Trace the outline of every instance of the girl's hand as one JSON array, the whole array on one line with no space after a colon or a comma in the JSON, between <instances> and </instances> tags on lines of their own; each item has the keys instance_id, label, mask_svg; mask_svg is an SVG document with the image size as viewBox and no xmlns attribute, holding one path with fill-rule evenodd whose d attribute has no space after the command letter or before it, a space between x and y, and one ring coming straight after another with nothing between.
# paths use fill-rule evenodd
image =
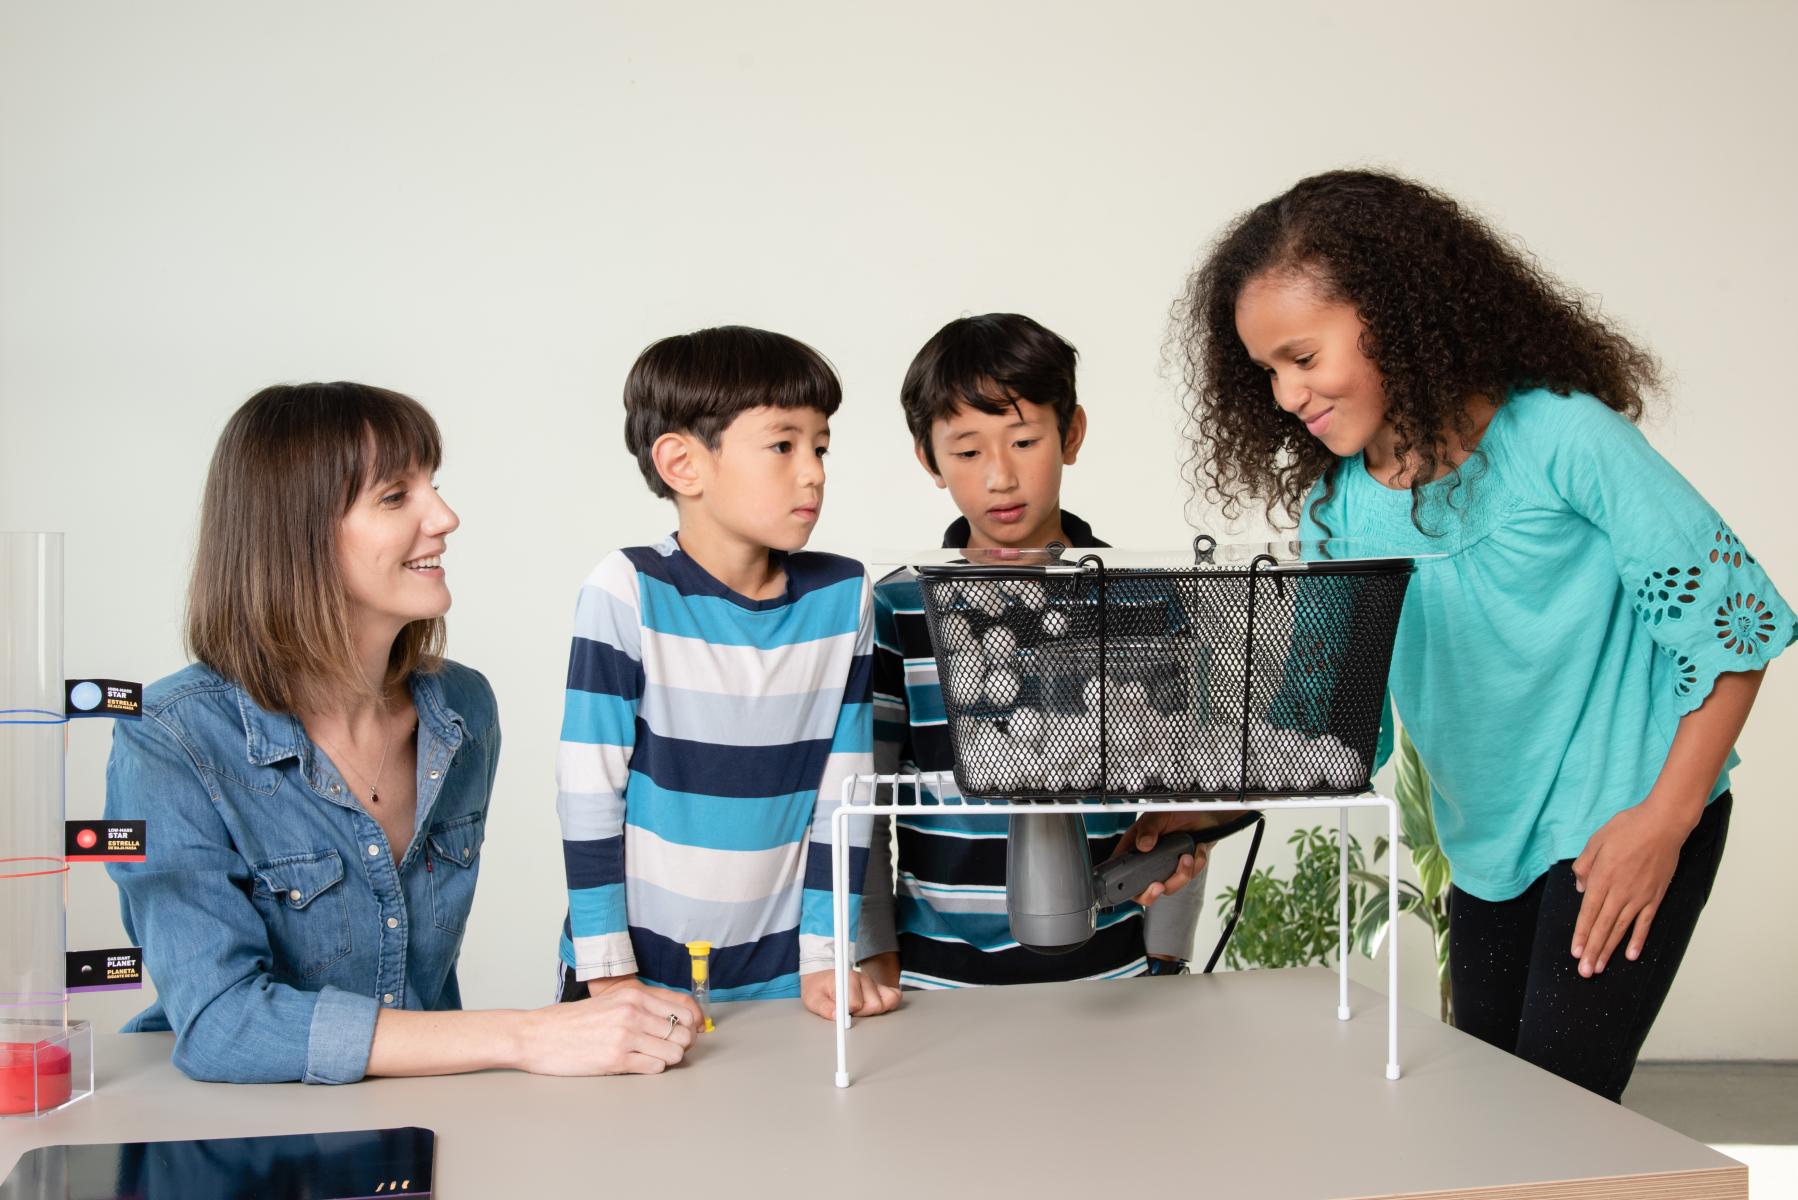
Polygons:
<instances>
[{"instance_id":1,"label":"girl's hand","mask_svg":"<svg viewBox=\"0 0 1798 1200\"><path fill-rule=\"evenodd\" d=\"M1594 834L1571 868L1583 898L1571 944L1571 954L1580 960L1578 971L1583 978L1602 972L1625 933L1631 934L1625 957L1632 962L1639 957L1654 917L1677 866L1680 848L1696 823L1697 815L1687 820L1682 811L1651 796L1647 800L1614 816Z\"/></svg>"}]
</instances>

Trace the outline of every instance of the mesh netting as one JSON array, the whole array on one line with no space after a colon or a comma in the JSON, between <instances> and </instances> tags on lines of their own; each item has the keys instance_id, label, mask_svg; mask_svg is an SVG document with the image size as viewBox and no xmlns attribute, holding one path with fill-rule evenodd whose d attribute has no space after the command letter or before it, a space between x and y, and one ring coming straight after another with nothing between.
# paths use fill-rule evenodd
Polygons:
<instances>
[{"instance_id":1,"label":"mesh netting","mask_svg":"<svg viewBox=\"0 0 1798 1200\"><path fill-rule=\"evenodd\" d=\"M1411 571L1409 560L1260 566L1249 568L1107 569L1089 556L1085 569L931 565L918 570L950 728L958 787L969 797L1049 800L1098 795L1117 797L1348 795L1367 789L1397 622Z\"/></svg>"}]
</instances>

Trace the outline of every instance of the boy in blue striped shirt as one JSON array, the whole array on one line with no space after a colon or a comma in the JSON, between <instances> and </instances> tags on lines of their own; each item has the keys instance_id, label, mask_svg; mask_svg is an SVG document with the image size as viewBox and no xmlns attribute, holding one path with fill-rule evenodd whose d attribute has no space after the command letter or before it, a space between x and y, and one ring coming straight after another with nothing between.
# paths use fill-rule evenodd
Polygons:
<instances>
[{"instance_id":1,"label":"boy in blue striped shirt","mask_svg":"<svg viewBox=\"0 0 1798 1200\"><path fill-rule=\"evenodd\" d=\"M1061 507L1061 472L1077 458L1087 426L1075 389L1076 349L1025 315L998 313L953 320L925 343L909 369L900 394L919 462L963 514L944 533L944 547L986 550L1039 549L1054 541L1071 548L1104 548L1088 524ZM1069 955L1046 956L1019 945L1010 932L1005 900L1008 820L1004 815L905 816L876 821L859 947L868 976L883 983L930 989L1178 973L1189 955L1203 897L1203 884L1170 896L1146 912L1131 902L1101 914L1093 938ZM874 707L876 768L880 773L947 772L955 763L917 573L903 568L882 579L875 589ZM1109 857L1133 816L1123 812L1085 817L1093 862ZM956 784L945 777L923 789L952 796Z\"/></svg>"},{"instance_id":2,"label":"boy in blue striped shirt","mask_svg":"<svg viewBox=\"0 0 1798 1200\"><path fill-rule=\"evenodd\" d=\"M872 589L859 562L803 550L822 508L830 417L841 402L841 385L822 355L792 338L746 327L721 327L663 339L640 354L625 384L626 441L653 493L674 500L680 529L657 545L616 550L595 568L578 594L557 770L558 804L570 902L560 945L562 1000L579 1000L626 976L671 989L691 987L688 941L711 942L711 994L714 1000L797 997L821 1017L834 1015L830 818L848 776L871 770ZM899 994L850 975L849 1011L864 1014L891 1009ZM866 868L867 821L851 821L850 878L859 886ZM859 917L859 897L853 897L849 932Z\"/></svg>"}]
</instances>

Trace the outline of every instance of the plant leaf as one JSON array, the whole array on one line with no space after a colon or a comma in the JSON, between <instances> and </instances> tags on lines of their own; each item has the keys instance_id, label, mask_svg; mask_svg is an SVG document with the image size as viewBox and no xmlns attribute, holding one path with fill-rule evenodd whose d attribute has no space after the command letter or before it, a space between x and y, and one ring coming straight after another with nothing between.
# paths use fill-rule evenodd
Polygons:
<instances>
[{"instance_id":1,"label":"plant leaf","mask_svg":"<svg viewBox=\"0 0 1798 1200\"><path fill-rule=\"evenodd\" d=\"M1412 849L1437 844L1430 799L1431 789L1430 778L1406 730L1401 724L1398 728L1393 758L1396 773L1395 794L1400 810L1401 841Z\"/></svg>"},{"instance_id":2,"label":"plant leaf","mask_svg":"<svg viewBox=\"0 0 1798 1200\"><path fill-rule=\"evenodd\" d=\"M1449 863L1439 847L1433 845L1413 851L1413 858L1419 879L1419 884L1422 894L1432 902L1445 894L1450 884L1451 870Z\"/></svg>"}]
</instances>

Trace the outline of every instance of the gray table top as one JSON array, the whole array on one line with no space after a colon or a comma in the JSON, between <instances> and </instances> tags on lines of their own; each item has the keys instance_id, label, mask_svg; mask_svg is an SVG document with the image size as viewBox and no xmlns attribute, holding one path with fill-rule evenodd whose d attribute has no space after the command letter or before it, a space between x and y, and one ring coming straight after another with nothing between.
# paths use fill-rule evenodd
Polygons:
<instances>
[{"instance_id":1,"label":"gray table top","mask_svg":"<svg viewBox=\"0 0 1798 1200\"><path fill-rule=\"evenodd\" d=\"M186 1080L168 1063L169 1035L95 1035L95 1095L46 1119L0 1122L0 1171L30 1147L60 1143L179 1139L419 1125L437 1130L437 1195L450 1199L556 1192L585 1182L615 1196L713 1191L737 1197L818 1194L828 1187L858 1200L901 1195L1103 1196L1122 1190L1260 1198L1415 1196L1745 1198L1747 1170L1733 1160L1412 1011L1401 1012L1401 1081L1385 1080L1385 999L1355 986L1351 1021L1335 1020L1335 976L1316 969L909 994L900 1012L859 1022L850 1035L851 1089L835 1089L832 1028L791 1001L720 1006L718 1026L681 1068L659 1078L557 1079L502 1072L447 1078L370 1080L351 1087L207 1085Z\"/></svg>"}]
</instances>

